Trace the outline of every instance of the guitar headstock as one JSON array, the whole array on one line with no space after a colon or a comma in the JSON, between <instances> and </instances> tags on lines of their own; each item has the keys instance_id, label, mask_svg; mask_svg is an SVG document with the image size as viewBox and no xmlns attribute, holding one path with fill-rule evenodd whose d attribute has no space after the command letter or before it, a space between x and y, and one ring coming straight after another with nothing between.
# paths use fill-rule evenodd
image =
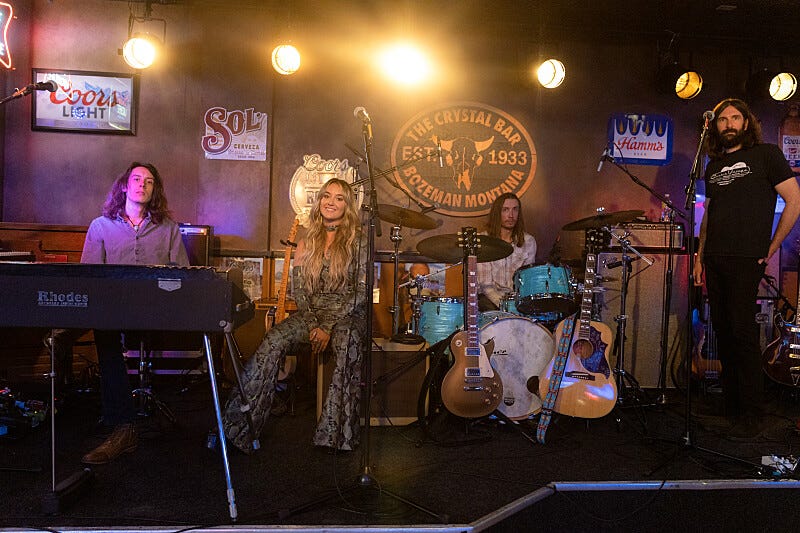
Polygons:
<instances>
[{"instance_id":1,"label":"guitar headstock","mask_svg":"<svg viewBox=\"0 0 800 533\"><path fill-rule=\"evenodd\" d=\"M610 236L607 232L600 228L593 228L585 230L585 249L588 254L596 254L601 251L608 248L610 245Z\"/></svg>"},{"instance_id":2,"label":"guitar headstock","mask_svg":"<svg viewBox=\"0 0 800 533\"><path fill-rule=\"evenodd\" d=\"M479 241L477 231L475 227L463 227L459 235L460 244L464 252L464 257L477 255L477 250L479 246Z\"/></svg>"}]
</instances>

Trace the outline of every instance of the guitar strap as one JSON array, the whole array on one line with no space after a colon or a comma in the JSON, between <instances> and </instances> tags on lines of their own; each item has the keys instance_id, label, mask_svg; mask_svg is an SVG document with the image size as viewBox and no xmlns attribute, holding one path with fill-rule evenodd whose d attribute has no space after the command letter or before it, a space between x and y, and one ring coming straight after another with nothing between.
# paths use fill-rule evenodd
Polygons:
<instances>
[{"instance_id":1,"label":"guitar strap","mask_svg":"<svg viewBox=\"0 0 800 533\"><path fill-rule=\"evenodd\" d=\"M541 444L545 444L545 435L552 417L553 410L560 387L564 372L575 324L575 316L571 316L564 320L564 326L561 336L559 340L557 353L554 359L552 372L548 387L548 391L545 396L536 434L537 441Z\"/></svg>"}]
</instances>

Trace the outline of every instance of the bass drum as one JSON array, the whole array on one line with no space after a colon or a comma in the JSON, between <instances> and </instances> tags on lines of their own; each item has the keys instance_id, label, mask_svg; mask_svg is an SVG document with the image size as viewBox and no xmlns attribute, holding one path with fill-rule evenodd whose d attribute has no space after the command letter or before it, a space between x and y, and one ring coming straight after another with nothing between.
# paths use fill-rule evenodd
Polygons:
<instances>
[{"instance_id":1,"label":"bass drum","mask_svg":"<svg viewBox=\"0 0 800 533\"><path fill-rule=\"evenodd\" d=\"M498 372L503 383L503 400L497 408L510 419L525 419L541 410L542 402L539 396L539 378L555 354L555 342L553 334L542 325L529 318L499 311L491 311L481 315L479 320L480 330L480 342L485 345L490 340L494 340L494 349L489 358L493 368Z\"/></svg>"}]
</instances>

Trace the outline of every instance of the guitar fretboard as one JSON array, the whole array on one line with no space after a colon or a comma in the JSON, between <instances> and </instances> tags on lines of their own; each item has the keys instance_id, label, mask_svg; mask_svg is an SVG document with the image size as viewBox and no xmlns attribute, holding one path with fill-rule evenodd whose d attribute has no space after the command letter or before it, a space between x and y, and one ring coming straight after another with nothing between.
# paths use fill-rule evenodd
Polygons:
<instances>
[{"instance_id":1,"label":"guitar fretboard","mask_svg":"<svg viewBox=\"0 0 800 533\"><path fill-rule=\"evenodd\" d=\"M593 290L595 277L596 263L596 254L588 253L585 269L584 289L582 294L581 305L581 309L579 323L579 330L578 334L580 339L590 339L591 317L593 298Z\"/></svg>"}]
</instances>

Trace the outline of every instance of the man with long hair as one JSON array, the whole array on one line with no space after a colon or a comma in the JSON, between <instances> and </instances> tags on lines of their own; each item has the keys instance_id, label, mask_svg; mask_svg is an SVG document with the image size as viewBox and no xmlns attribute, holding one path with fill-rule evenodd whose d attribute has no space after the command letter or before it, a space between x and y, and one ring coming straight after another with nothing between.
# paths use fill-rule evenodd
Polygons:
<instances>
[{"instance_id":1,"label":"man with long hair","mask_svg":"<svg viewBox=\"0 0 800 533\"><path fill-rule=\"evenodd\" d=\"M134 162L114 181L103 208L103 215L92 221L87 232L81 259L81 263L131 264L136 265L188 265L189 261L178 226L171 218L161 176L153 164ZM101 377L102 417L104 424L113 428L111 434L101 445L85 455L81 461L88 464L105 464L122 454L134 451L138 441L134 425L135 411L126 365L123 357L120 331L95 330L94 334Z\"/></svg>"},{"instance_id":2,"label":"man with long hair","mask_svg":"<svg viewBox=\"0 0 800 533\"><path fill-rule=\"evenodd\" d=\"M699 233L699 242L693 273L695 285L701 285L705 276L713 326L715 330L722 369L722 384L725 414L734 424L729 433L729 437L744 439L757 437L764 430L763 381L760 365L760 340L756 314L756 301L759 284L769 260L778 250L800 214L800 188L783 154L776 145L763 143L759 122L744 101L730 98L722 101L714 108L714 122L709 128L705 149L710 159L705 172L706 191L705 210ZM785 207L774 232L772 230L777 194L785 200Z\"/></svg>"},{"instance_id":3,"label":"man with long hair","mask_svg":"<svg viewBox=\"0 0 800 533\"><path fill-rule=\"evenodd\" d=\"M526 232L520 199L514 193L504 193L496 198L490 209L485 234L504 240L513 246L512 254L504 258L491 262L479 263L477 272L478 278L478 303L480 312L499 309L503 298L514 292L513 276L516 270L522 266L535 263L537 245L533 236Z\"/></svg>"},{"instance_id":4,"label":"man with long hair","mask_svg":"<svg viewBox=\"0 0 800 533\"><path fill-rule=\"evenodd\" d=\"M262 342L245 367L243 384L257 438L267 420L275 390L278 372L286 355L311 347L311 357L323 357L329 345L335 366L321 415L313 439L313 444L333 450L353 450L359 442L359 413L361 362L364 352L366 297L365 273L367 252L353 191L346 181L334 178L323 184L310 211L309 228L304 238L299 241L292 270L294 295L298 311L266 332ZM239 389L235 387L228 401L223 416L223 423L226 435L234 445L246 453L252 451L246 416L242 411L242 399Z\"/></svg>"}]
</instances>

